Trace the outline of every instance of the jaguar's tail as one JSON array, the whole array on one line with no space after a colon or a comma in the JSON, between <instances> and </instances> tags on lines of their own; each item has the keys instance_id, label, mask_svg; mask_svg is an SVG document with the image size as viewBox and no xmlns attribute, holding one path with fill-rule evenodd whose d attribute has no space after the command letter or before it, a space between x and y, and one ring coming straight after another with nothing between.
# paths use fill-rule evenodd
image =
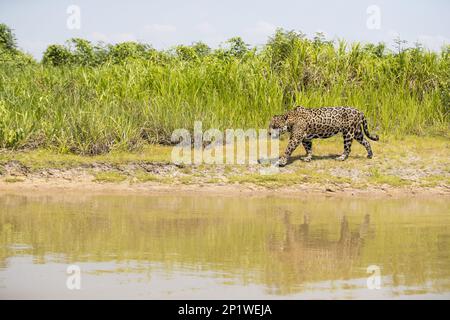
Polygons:
<instances>
[{"instance_id":1,"label":"jaguar's tail","mask_svg":"<svg viewBox=\"0 0 450 320\"><path fill-rule=\"evenodd\" d=\"M362 118L362 124L365 135L370 139L374 141L378 141L379 140L379 136L375 134L376 135L371 135L368 129L367 121L365 117L363 115Z\"/></svg>"}]
</instances>

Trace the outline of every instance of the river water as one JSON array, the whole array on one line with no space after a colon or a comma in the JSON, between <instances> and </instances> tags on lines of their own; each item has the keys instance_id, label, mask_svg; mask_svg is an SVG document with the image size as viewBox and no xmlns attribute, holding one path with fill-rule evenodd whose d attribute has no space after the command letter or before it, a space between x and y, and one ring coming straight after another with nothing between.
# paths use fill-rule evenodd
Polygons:
<instances>
[{"instance_id":1,"label":"river water","mask_svg":"<svg viewBox=\"0 0 450 320\"><path fill-rule=\"evenodd\" d=\"M450 198L425 198L379 199L299 196L293 198L272 196L250 197L191 195L137 195L74 193L25 193L19 194L0 194L0 299L29 298L51 298L74 299L80 298L194 299L332 299L427 298L450 299Z\"/></svg>"}]
</instances>

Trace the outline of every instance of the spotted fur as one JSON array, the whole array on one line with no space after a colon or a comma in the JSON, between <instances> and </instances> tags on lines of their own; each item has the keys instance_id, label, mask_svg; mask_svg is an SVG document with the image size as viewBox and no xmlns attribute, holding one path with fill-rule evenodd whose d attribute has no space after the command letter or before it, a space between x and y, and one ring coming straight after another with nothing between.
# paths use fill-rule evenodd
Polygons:
<instances>
[{"instance_id":1,"label":"spotted fur","mask_svg":"<svg viewBox=\"0 0 450 320\"><path fill-rule=\"evenodd\" d=\"M356 140L366 148L369 160L373 155L370 144L365 138L363 132L370 139L377 142L380 138L376 135L371 135L368 130L367 122L363 113L356 109L351 107L325 107L309 109L299 106L285 114L274 116L270 122L269 131L273 133L276 129L280 134L284 132L290 132L290 137L289 142L284 154L278 161L279 166L285 166L290 156L297 147L302 144L306 151L306 157L302 160L310 161L312 157L312 139L318 138L325 139L342 132L344 140L344 153L335 159L344 161L350 155L352 140Z\"/></svg>"}]
</instances>

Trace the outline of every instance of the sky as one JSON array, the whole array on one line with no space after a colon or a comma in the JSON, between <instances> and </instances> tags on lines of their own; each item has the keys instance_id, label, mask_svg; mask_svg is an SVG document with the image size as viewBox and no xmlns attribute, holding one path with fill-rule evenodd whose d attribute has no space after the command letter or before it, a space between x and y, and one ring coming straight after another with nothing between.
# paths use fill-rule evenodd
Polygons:
<instances>
[{"instance_id":1,"label":"sky","mask_svg":"<svg viewBox=\"0 0 450 320\"><path fill-rule=\"evenodd\" d=\"M317 32L323 32L328 39L344 39L350 42L386 42L391 48L396 37L407 40L411 46L418 41L431 50L438 50L445 44L450 44L450 0L389 0L383 1L367 0L315 0L311 1L293 0L229 0L225 1L201 0L130 0L126 1L106 0L0 0L0 23L5 23L13 29L21 49L40 59L47 46L51 44L62 44L70 38L79 37L95 42L116 43L126 41L138 41L150 44L157 49L166 49L179 44L190 44L196 41L202 41L213 47L217 47L231 37L240 36L250 45L263 45L278 27L288 30L301 31L311 38Z\"/></svg>"}]
</instances>

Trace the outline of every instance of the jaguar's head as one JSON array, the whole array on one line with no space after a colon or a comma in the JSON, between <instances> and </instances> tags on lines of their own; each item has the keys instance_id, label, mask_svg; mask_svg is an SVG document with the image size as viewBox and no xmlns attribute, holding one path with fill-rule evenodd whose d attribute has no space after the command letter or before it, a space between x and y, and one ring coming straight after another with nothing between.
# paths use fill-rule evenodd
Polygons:
<instances>
[{"instance_id":1,"label":"jaguar's head","mask_svg":"<svg viewBox=\"0 0 450 320\"><path fill-rule=\"evenodd\" d=\"M277 115L273 116L270 122L269 127L269 133L272 137L276 138L280 135L288 130L287 120L288 116L286 114L284 115Z\"/></svg>"}]
</instances>

